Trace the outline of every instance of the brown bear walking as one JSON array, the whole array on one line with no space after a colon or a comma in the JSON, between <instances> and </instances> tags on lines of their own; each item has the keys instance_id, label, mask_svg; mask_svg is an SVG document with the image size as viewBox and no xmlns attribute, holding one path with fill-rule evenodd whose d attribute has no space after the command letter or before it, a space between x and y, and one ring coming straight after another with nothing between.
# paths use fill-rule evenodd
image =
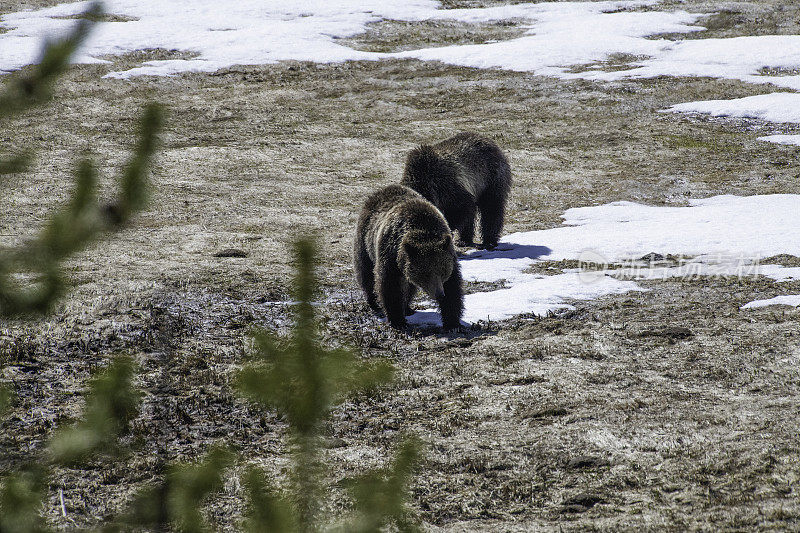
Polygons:
<instances>
[{"instance_id":1,"label":"brown bear walking","mask_svg":"<svg viewBox=\"0 0 800 533\"><path fill-rule=\"evenodd\" d=\"M405 316L412 314L410 303L417 289L421 289L439 304L444 330L458 328L463 310L462 280L451 233L446 221L437 208L413 190L400 185L391 185L372 194L366 201L360 215L354 246L355 273L371 308L378 313L383 311L391 326L403 329L407 324Z\"/></svg>"},{"instance_id":2,"label":"brown bear walking","mask_svg":"<svg viewBox=\"0 0 800 533\"><path fill-rule=\"evenodd\" d=\"M407 157L405 169L401 183L417 191L441 210L452 230L458 230L461 242L466 245L473 245L476 214L480 211L482 241L483 247L492 248L496 246L504 223L505 208L512 181L509 163L503 152L493 141L474 133L464 132L433 145L422 145L412 150Z\"/></svg>"}]
</instances>

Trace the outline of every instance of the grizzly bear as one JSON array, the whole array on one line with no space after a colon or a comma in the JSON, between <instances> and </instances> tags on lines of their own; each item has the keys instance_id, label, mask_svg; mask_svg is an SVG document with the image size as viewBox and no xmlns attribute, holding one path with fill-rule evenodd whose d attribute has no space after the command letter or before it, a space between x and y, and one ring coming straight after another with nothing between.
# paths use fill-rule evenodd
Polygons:
<instances>
[{"instance_id":1,"label":"grizzly bear","mask_svg":"<svg viewBox=\"0 0 800 533\"><path fill-rule=\"evenodd\" d=\"M432 145L422 145L412 150L407 157L404 174L400 183L417 191L441 210L451 229L459 231L460 245L473 246L476 213L480 211L481 221L482 246L486 248L494 248L497 244L503 227L506 203L512 182L510 167L506 157L500 148L493 141L474 133L464 132Z\"/></svg>"},{"instance_id":2,"label":"grizzly bear","mask_svg":"<svg viewBox=\"0 0 800 533\"><path fill-rule=\"evenodd\" d=\"M377 191L367 198L360 215L354 245L354 261L356 277L366 296L369 305L377 314L383 312L390 325L399 329L407 327L406 316L413 314L410 304L418 287L438 303L444 329L449 330L459 327L463 308L462 280L450 229L445 219L438 209L415 191L400 185L392 185Z\"/></svg>"}]
</instances>

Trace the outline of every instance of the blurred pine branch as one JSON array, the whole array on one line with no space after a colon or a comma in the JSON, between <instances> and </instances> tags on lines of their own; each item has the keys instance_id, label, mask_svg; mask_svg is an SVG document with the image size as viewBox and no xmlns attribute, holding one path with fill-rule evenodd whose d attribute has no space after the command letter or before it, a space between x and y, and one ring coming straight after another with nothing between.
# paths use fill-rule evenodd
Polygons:
<instances>
[{"instance_id":1,"label":"blurred pine branch","mask_svg":"<svg viewBox=\"0 0 800 533\"><path fill-rule=\"evenodd\" d=\"M146 107L141 120L138 143L123 172L118 197L110 207L100 209L96 197L96 170L90 159L80 160L75 172L75 188L68 203L53 214L38 237L23 245L0 252L0 318L29 318L46 312L67 287L60 268L63 261L101 236L117 229L145 204L148 185L147 172L156 144L156 136L161 124L161 108L152 104ZM73 464L117 447L118 438L128 430L128 423L138 412L139 393L132 385L134 366L130 358L120 357L111 362L107 369L90 382L84 416L78 423L57 433L50 443L50 455L44 462L28 465L0 479L0 532L21 533L47 531L41 513L52 467L57 464ZM55 83L68 68L71 59L86 37L96 19L102 15L101 4L93 3L67 36L46 43L40 62L27 72L9 76L0 95L0 118L6 119L47 103L52 99ZM0 157L0 176L25 172L33 155L26 151ZM0 415L13 402L9 391L0 386Z\"/></svg>"},{"instance_id":2,"label":"blurred pine branch","mask_svg":"<svg viewBox=\"0 0 800 533\"><path fill-rule=\"evenodd\" d=\"M116 451L118 438L129 430L129 422L137 416L141 393L133 386L134 364L130 357L118 356L107 368L104 372L92 379L90 383L82 420L73 426L60 431L51 439L49 447L52 458L56 463L69 465L84 461L93 455L106 454Z\"/></svg>"},{"instance_id":3,"label":"blurred pine branch","mask_svg":"<svg viewBox=\"0 0 800 533\"><path fill-rule=\"evenodd\" d=\"M271 482L263 470L249 466L241 477L248 502L242 527L247 531L307 532L329 530L368 532L379 531L392 524L399 531L417 530L406 503L406 491L420 447L417 439L405 439L390 465L345 482L355 506L350 514L336 523L320 514L328 494L326 484L327 470L321 461L321 430L332 408L351 395L370 391L393 380L394 367L386 361L367 361L349 349L321 346L313 303L317 290L315 271L318 256L313 241L306 238L295 243L296 276L294 281L295 323L289 338L281 338L262 330L253 334L254 352L236 378L236 388L243 397L284 416L289 426L291 473L283 491ZM117 198L102 207L96 196L97 171L92 160L84 157L75 167L75 187L68 202L55 212L35 239L0 254L0 318L31 318L46 313L68 287L61 271L61 263L97 239L119 229L146 204L149 187L147 177L162 119L159 105L147 105L140 121L137 145L122 172ZM130 358L119 356L89 382L83 415L78 422L57 432L50 441L45 462L29 465L0 478L0 533L29 533L49 531L41 516L52 469L58 466L79 466L105 455L125 452L119 443L137 414L141 395L134 385L135 365ZM205 498L223 488L223 472L235 463L237 456L225 447L212 447L199 462L171 464L164 469L162 480L139 491L125 511L105 523L103 531L175 530L193 533L209 531L202 513ZM41 62L27 73L11 77L0 96L0 118L7 118L51 101L54 85L102 12L100 3L93 3L68 36L46 44ZM33 156L28 151L0 157L0 176L25 172ZM0 387L0 415L12 403L8 391Z\"/></svg>"},{"instance_id":4,"label":"blurred pine branch","mask_svg":"<svg viewBox=\"0 0 800 533\"><path fill-rule=\"evenodd\" d=\"M77 22L73 30L66 36L62 38L45 42L40 62L27 75L15 75L6 84L4 92L0 96L0 118L7 117L22 113L29 108L45 104L52 97L54 84L68 68L72 58L91 30L93 23L103 12L102 4L98 2L93 2Z\"/></svg>"},{"instance_id":5,"label":"blurred pine branch","mask_svg":"<svg viewBox=\"0 0 800 533\"><path fill-rule=\"evenodd\" d=\"M60 430L50 442L49 447L50 454L47 460L30 464L0 479L0 532L29 533L50 531L45 526L41 514L52 470L55 465L78 465L112 449L119 451L118 439L128 432L128 422L138 415L140 395L133 385L134 365L130 357L118 356L107 367L90 381L86 396L86 405L81 419L70 427Z\"/></svg>"},{"instance_id":6,"label":"blurred pine branch","mask_svg":"<svg viewBox=\"0 0 800 533\"><path fill-rule=\"evenodd\" d=\"M47 312L58 297L65 292L67 284L61 272L61 265L65 259L82 250L102 235L118 229L146 204L148 186L147 173L157 142L157 134L161 126L162 114L160 106L152 103L146 107L140 120L137 146L122 172L117 200L101 209L96 198L96 172L94 163L88 158L79 162L75 171L75 188L67 205L54 213L38 237L20 247L0 253L0 319L30 316ZM7 82L0 97L0 118L13 116L33 107L46 104L53 97L53 86L69 66L70 60L89 32L95 19L102 14L101 4L93 3L70 34L45 46L41 62L27 74L16 74ZM0 175L24 172L32 157L31 153L24 152L0 158Z\"/></svg>"},{"instance_id":7,"label":"blurred pine branch","mask_svg":"<svg viewBox=\"0 0 800 533\"><path fill-rule=\"evenodd\" d=\"M313 299L318 290L314 269L317 261L316 247L311 239L301 239L295 244L294 253L297 273L294 280L295 324L288 339L282 339L263 330L256 331L253 335L255 349L250 361L237 375L237 388L242 395L268 409L273 409L286 418L290 431L292 470L286 494L276 490L259 469L249 468L244 482L248 493L248 511L244 528L249 531L323 531L334 525L320 519L319 515L326 493L324 483L326 472L319 459L321 427L332 407L355 393L369 391L392 380L394 369L388 361L366 361L352 351L344 348L328 349L319 344ZM405 489L417 449L415 441L409 440L401 446L401 452L391 467L349 482L356 505L356 515L348 521L347 531L377 531L392 521L403 530L412 530L404 500Z\"/></svg>"},{"instance_id":8,"label":"blurred pine branch","mask_svg":"<svg viewBox=\"0 0 800 533\"><path fill-rule=\"evenodd\" d=\"M235 456L231 451L223 447L215 446L197 463L179 463L169 466L162 482L147 487L137 493L127 511L105 529L112 531L116 530L127 531L131 530L162 531L176 530L186 533L203 533L210 530L203 518L202 507L206 497L222 488L223 482L222 474L224 470L233 464Z\"/></svg>"}]
</instances>

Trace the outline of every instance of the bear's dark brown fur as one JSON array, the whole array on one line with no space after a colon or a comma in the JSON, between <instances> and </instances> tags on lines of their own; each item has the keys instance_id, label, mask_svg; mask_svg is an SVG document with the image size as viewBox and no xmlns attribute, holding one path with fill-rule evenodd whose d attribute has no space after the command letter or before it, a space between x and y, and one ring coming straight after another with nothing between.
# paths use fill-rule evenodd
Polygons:
<instances>
[{"instance_id":1,"label":"bear's dark brown fur","mask_svg":"<svg viewBox=\"0 0 800 533\"><path fill-rule=\"evenodd\" d=\"M411 314L410 303L417 289L421 289L439 304L444 330L458 328L463 310L462 280L450 229L445 219L438 209L415 191L400 185L392 185L373 193L366 201L360 215L354 245L354 260L356 276L371 308L378 313L383 312L391 326L403 329L407 324L405 316Z\"/></svg>"},{"instance_id":2,"label":"bear's dark brown fur","mask_svg":"<svg viewBox=\"0 0 800 533\"><path fill-rule=\"evenodd\" d=\"M441 210L452 230L458 230L461 241L468 246L473 244L476 214L480 211L482 242L483 246L491 248L497 245L504 222L505 207L512 181L509 163L503 152L493 141L474 133L464 132L432 145L422 145L412 150L407 157L405 169L401 183L417 191Z\"/></svg>"}]
</instances>

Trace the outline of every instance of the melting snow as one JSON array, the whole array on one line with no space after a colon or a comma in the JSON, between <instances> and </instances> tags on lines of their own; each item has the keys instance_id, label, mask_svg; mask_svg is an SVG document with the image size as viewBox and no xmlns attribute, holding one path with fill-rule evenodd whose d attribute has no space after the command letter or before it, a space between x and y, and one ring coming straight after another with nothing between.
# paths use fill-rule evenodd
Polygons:
<instances>
[{"instance_id":1,"label":"melting snow","mask_svg":"<svg viewBox=\"0 0 800 533\"><path fill-rule=\"evenodd\" d=\"M751 301L740 308L745 309L751 309L774 305L786 305L795 307L800 306L800 295L781 295L770 299Z\"/></svg>"},{"instance_id":2,"label":"melting snow","mask_svg":"<svg viewBox=\"0 0 800 533\"><path fill-rule=\"evenodd\" d=\"M800 94L784 92L780 92L729 100L714 100L691 102L672 106L666 111L679 112L692 112L709 114L713 116L726 116L748 118L756 118L771 122L790 123L800 123ZM798 50L798 61L800 61L800 50Z\"/></svg>"},{"instance_id":3,"label":"melting snow","mask_svg":"<svg viewBox=\"0 0 800 533\"><path fill-rule=\"evenodd\" d=\"M479 67L494 66L519 70L532 70L599 61L614 52L655 53L666 43L643 39L651 33L697 31L703 28L686 26L699 17L684 12L666 13L656 12L632 13L615 11L654 4L653 0L644 0L526 4L486 8L443 10L435 0L311 0L296 4L279 0L242 0L221 5L217 0L108 0L105 5L108 12L137 20L99 23L77 58L77 62L99 62L99 56L150 48L174 49L197 53L194 59L145 62L144 66L108 75L123 78L144 74L168 75L189 71L211 72L234 64L264 64L284 60L331 62L351 60L374 60L392 57L420 57ZM338 39L362 33L368 24L386 19L408 21L447 19L473 23L519 18L528 20L528 35L508 42L470 46L449 47L392 54L358 51L337 43ZM62 18L80 13L87 8L89 2L74 2L40 10L3 15L0 26L10 30L0 36L0 47L5 51L0 60L0 71L8 71L36 61L43 38L66 30L75 22ZM512 57L520 64L506 64Z\"/></svg>"},{"instance_id":4,"label":"melting snow","mask_svg":"<svg viewBox=\"0 0 800 533\"><path fill-rule=\"evenodd\" d=\"M800 146L800 135L792 135L776 134L772 135L759 137L756 139L758 140L786 145L796 145Z\"/></svg>"},{"instance_id":5,"label":"melting snow","mask_svg":"<svg viewBox=\"0 0 800 533\"><path fill-rule=\"evenodd\" d=\"M130 70L108 73L107 77L128 78L140 75L171 75L189 71L210 72L236 64L265 64L285 60L332 62L394 58L416 58L478 68L499 68L559 77L606 81L663 76L697 76L730 79L800 90L800 35L768 35L684 40L652 39L650 35L704 31L696 22L705 15L683 11L631 11L636 8L657 5L657 0L528 3L472 9L442 9L436 0L309 0L300 4L278 0L242 0L221 5L215 0L108 0L105 4L109 13L134 19L99 23L75 61L87 63L107 62L101 56L122 54L136 50L157 48L195 53L195 58L150 61ZM524 36L500 42L427 48L391 54L357 51L336 41L364 32L369 24L384 20L417 21L437 19L473 23L513 20L526 30ZM89 2L74 2L43 9L2 15L0 26L8 31L0 35L0 73L14 70L37 60L43 39L66 31L75 22L67 18L87 9ZM780 93L726 101L695 102L673 106L670 111L688 111L733 116L755 117L770 121L800 123L800 95ZM601 62L621 53L633 58L629 68L604 72ZM797 138L770 136L761 140L796 145ZM578 64L587 67L581 72L569 71Z\"/></svg>"},{"instance_id":6,"label":"melting snow","mask_svg":"<svg viewBox=\"0 0 800 533\"><path fill-rule=\"evenodd\" d=\"M800 89L800 75L762 75L763 68L792 70L800 67L800 35L763 35L718 39L714 38L679 41L667 41L658 53L635 63L634 68L609 72L582 73L571 76L584 78L609 81L627 78L647 78L665 75L672 76L707 77L739 80L757 84L770 84L795 90Z\"/></svg>"},{"instance_id":7,"label":"melting snow","mask_svg":"<svg viewBox=\"0 0 800 533\"><path fill-rule=\"evenodd\" d=\"M754 118L776 123L800 123L800 94L787 92L773 93L728 100L716 100L698 101L674 105L664 111L690 113L702 113L714 116L722 116L744 118ZM780 135L758 136L758 140L788 145L800 145L800 135ZM778 77L782 85L797 88L800 84L800 76ZM800 63L800 48L795 53L797 63Z\"/></svg>"},{"instance_id":8,"label":"melting snow","mask_svg":"<svg viewBox=\"0 0 800 533\"><path fill-rule=\"evenodd\" d=\"M109 0L104 3L109 13L135 19L99 23L76 60L80 62L103 62L100 56L153 48L172 49L199 54L195 59L150 61L143 66L108 76L126 78L143 74L168 75L189 71L213 71L236 64L264 64L289 59L322 62L409 57L480 68L500 68L570 78L613 80L662 76L706 76L772 84L792 89L800 89L800 76L761 75L761 68L790 69L800 68L800 35L775 35L679 41L645 38L662 33L687 33L705 30L694 24L705 14L682 11L630 10L657 4L656 0L626 0L587 2L545 2L465 9L442 9L436 0L309 0L298 4L281 0L242 0L221 5L215 0ZM358 51L340 44L336 40L364 32L368 24L385 20L418 21L434 19L474 23L515 20L527 31L522 37L501 42L437 47L390 54ZM0 71L15 70L38 59L42 39L65 31L75 22L66 18L84 12L89 2L74 2L43 9L2 15L0 26L8 30L0 36ZM574 65L592 65L606 60L615 53L636 56L630 68L606 73L598 65L580 73L568 72Z\"/></svg>"},{"instance_id":9,"label":"melting snow","mask_svg":"<svg viewBox=\"0 0 800 533\"><path fill-rule=\"evenodd\" d=\"M589 64L605 60L612 54L625 54L655 56L674 45L673 41L661 39L645 39L649 35L668 32L684 33L703 30L703 27L689 25L702 16L681 11L669 12L650 11L642 12L610 11L654 2L549 2L537 4L523 4L496 8L445 10L432 14L431 18L447 18L471 22L483 20L523 18L532 20L525 35L516 39L494 43L440 47L405 52L395 55L443 62L470 67L498 68L564 77L573 77L566 72L571 66Z\"/></svg>"},{"instance_id":10,"label":"melting snow","mask_svg":"<svg viewBox=\"0 0 800 533\"><path fill-rule=\"evenodd\" d=\"M464 280L476 282L506 282L502 289L466 295L464 320L499 320L524 313L543 314L571 307L570 300L583 300L643 289L635 280L658 280L676 277L764 275L780 282L800 278L800 268L758 264L762 259L779 254L800 255L800 195L784 194L741 197L726 195L691 201L688 207L668 207L650 206L629 202L616 202L604 205L569 209L563 215L564 225L553 229L509 234L502 239L497 251L471 251L460 261ZM575 260L612 267L599 272L574 270L550 276L529 272L531 266L548 260ZM693 258L684 265L664 267L641 259L652 253ZM440 323L435 309L427 309L409 318L412 323Z\"/></svg>"}]
</instances>

